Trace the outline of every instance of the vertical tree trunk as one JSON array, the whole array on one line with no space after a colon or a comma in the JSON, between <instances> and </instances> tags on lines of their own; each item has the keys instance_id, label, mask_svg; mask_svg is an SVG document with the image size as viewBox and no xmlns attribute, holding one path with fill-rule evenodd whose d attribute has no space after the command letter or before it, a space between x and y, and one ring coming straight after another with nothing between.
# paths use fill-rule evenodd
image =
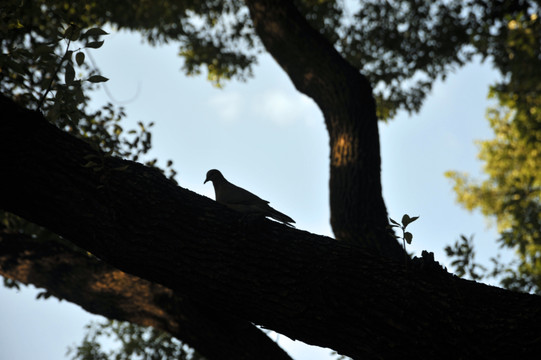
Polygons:
<instances>
[{"instance_id":1,"label":"vertical tree trunk","mask_svg":"<svg viewBox=\"0 0 541 360\"><path fill-rule=\"evenodd\" d=\"M331 224L336 238L369 247L384 255L397 258L403 256L402 249L387 230L388 220L386 208L382 197L380 173L380 148L375 103L369 82L359 71L348 63L320 33L313 29L290 1L246 0L257 32L266 48L286 72L298 90L315 100L323 114L330 139L330 198Z\"/></svg>"}]
</instances>

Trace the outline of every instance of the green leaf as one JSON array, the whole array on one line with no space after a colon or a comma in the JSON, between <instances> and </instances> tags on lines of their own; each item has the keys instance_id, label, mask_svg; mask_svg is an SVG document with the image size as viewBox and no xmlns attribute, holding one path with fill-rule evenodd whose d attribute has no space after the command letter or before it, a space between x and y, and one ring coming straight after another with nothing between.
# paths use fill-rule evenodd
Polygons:
<instances>
[{"instance_id":1,"label":"green leaf","mask_svg":"<svg viewBox=\"0 0 541 360\"><path fill-rule=\"evenodd\" d=\"M90 76L87 80L90 82L94 83L105 82L109 80L109 79L100 75L92 75L94 76Z\"/></svg>"},{"instance_id":2,"label":"green leaf","mask_svg":"<svg viewBox=\"0 0 541 360\"><path fill-rule=\"evenodd\" d=\"M80 28L77 26L73 24L72 24L64 31L63 36L64 38L69 40L71 41L75 41L79 39L80 32Z\"/></svg>"},{"instance_id":3,"label":"green leaf","mask_svg":"<svg viewBox=\"0 0 541 360\"><path fill-rule=\"evenodd\" d=\"M95 27L97 28L92 28L86 31L83 36L87 37L92 36L108 35L108 33L102 29Z\"/></svg>"},{"instance_id":4,"label":"green leaf","mask_svg":"<svg viewBox=\"0 0 541 360\"><path fill-rule=\"evenodd\" d=\"M44 44L41 44L36 46L34 51L33 52L36 57L40 55L47 54L53 54L56 46Z\"/></svg>"},{"instance_id":5,"label":"green leaf","mask_svg":"<svg viewBox=\"0 0 541 360\"><path fill-rule=\"evenodd\" d=\"M92 41L94 42L90 42L85 45L86 48L92 48L97 49L101 47L103 45L104 41Z\"/></svg>"},{"instance_id":6,"label":"green leaf","mask_svg":"<svg viewBox=\"0 0 541 360\"><path fill-rule=\"evenodd\" d=\"M21 24L19 19L16 19L11 21L16 21L16 23L14 22L9 23L8 25L8 29L10 30L15 29L19 29L24 28L24 25Z\"/></svg>"},{"instance_id":7,"label":"green leaf","mask_svg":"<svg viewBox=\"0 0 541 360\"><path fill-rule=\"evenodd\" d=\"M75 76L75 72L73 66L69 63L67 63L65 69L65 83L68 85L72 84L74 80Z\"/></svg>"},{"instance_id":8,"label":"green leaf","mask_svg":"<svg viewBox=\"0 0 541 360\"><path fill-rule=\"evenodd\" d=\"M391 218L389 218L391 223L399 227L400 225L398 222Z\"/></svg>"},{"instance_id":9,"label":"green leaf","mask_svg":"<svg viewBox=\"0 0 541 360\"><path fill-rule=\"evenodd\" d=\"M404 215L402 218L402 225L403 225L405 229L405 227L419 218L419 216L413 217L409 217L409 215L405 214Z\"/></svg>"},{"instance_id":10,"label":"green leaf","mask_svg":"<svg viewBox=\"0 0 541 360\"><path fill-rule=\"evenodd\" d=\"M410 223L410 219L409 215L405 214L404 214L401 221L403 226L405 227Z\"/></svg>"},{"instance_id":11,"label":"green leaf","mask_svg":"<svg viewBox=\"0 0 541 360\"><path fill-rule=\"evenodd\" d=\"M411 217L409 223L407 224L410 224L415 221L420 217L418 216L414 216L416 217Z\"/></svg>"},{"instance_id":12,"label":"green leaf","mask_svg":"<svg viewBox=\"0 0 541 360\"><path fill-rule=\"evenodd\" d=\"M84 62L85 58L85 54L84 53L79 51L78 53L77 51L75 58L77 65L81 66Z\"/></svg>"},{"instance_id":13,"label":"green leaf","mask_svg":"<svg viewBox=\"0 0 541 360\"><path fill-rule=\"evenodd\" d=\"M413 237L412 233L408 232L406 232L405 231L404 238L408 244L411 244Z\"/></svg>"}]
</instances>

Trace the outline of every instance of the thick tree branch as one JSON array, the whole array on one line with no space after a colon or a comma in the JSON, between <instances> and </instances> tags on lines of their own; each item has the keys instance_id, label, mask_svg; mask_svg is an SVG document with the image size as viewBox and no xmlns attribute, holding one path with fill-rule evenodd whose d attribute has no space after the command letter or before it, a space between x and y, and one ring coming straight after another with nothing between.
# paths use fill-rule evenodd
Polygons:
<instances>
[{"instance_id":1,"label":"thick tree branch","mask_svg":"<svg viewBox=\"0 0 541 360\"><path fill-rule=\"evenodd\" d=\"M380 148L375 103L369 82L358 70L349 64L321 34L312 28L290 0L246 0L257 32L267 50L287 73L297 89L313 99L322 111L330 138L330 191L331 225L337 239L353 241L376 250L384 255L398 259L404 256L401 248L393 237L389 235L387 212L382 196L380 176Z\"/></svg>"},{"instance_id":2,"label":"thick tree branch","mask_svg":"<svg viewBox=\"0 0 541 360\"><path fill-rule=\"evenodd\" d=\"M195 301L218 311L236 316L312 344L329 347L350 357L389 358L397 356L447 357L537 356L541 345L541 299L536 296L511 292L455 278L447 274L408 268L347 243L289 228L268 220L243 221L240 215L210 200L175 185L157 171L133 162L104 157L82 141L74 138L49 124L37 113L21 109L3 95L0 99L0 111L5 115L0 121L0 162L2 169L0 180L0 207L48 228L124 271L188 295ZM102 159L100 168L85 167L89 154Z\"/></svg>"},{"instance_id":3,"label":"thick tree branch","mask_svg":"<svg viewBox=\"0 0 541 360\"><path fill-rule=\"evenodd\" d=\"M145 326L152 326L167 332L191 346L208 359L291 359L276 343L250 323L221 312L194 304L187 299L167 288L121 271L91 256L75 250L54 239L35 239L23 234L0 231L0 275L45 289L54 296L79 305L89 312L117 320L126 321Z\"/></svg>"}]
</instances>

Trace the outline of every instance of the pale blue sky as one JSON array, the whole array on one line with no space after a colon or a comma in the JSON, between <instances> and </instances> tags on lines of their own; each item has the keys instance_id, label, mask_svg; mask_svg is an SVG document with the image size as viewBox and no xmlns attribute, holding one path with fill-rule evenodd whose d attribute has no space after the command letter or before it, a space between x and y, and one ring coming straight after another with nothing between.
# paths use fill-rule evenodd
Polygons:
<instances>
[{"instance_id":1,"label":"pale blue sky","mask_svg":"<svg viewBox=\"0 0 541 360\"><path fill-rule=\"evenodd\" d=\"M154 121L152 157L157 157L163 165L167 159L173 159L179 185L209 197L214 198L212 185L203 183L207 169L218 168L231 181L270 201L272 206L295 219L299 229L330 236L328 200L328 138L321 114L313 101L297 92L285 74L268 55L262 56L252 79L245 83L230 82L221 90L212 87L203 76L188 78L180 71L182 63L175 45L153 48L141 43L139 36L122 33L114 33L104 38L105 46L91 52L105 76L111 79L106 85L117 101L133 99L125 104L128 116L124 127L128 128L138 121ZM460 234L475 234L479 258L486 259L495 254L497 234L479 214L472 214L460 208L455 202L450 182L442 175L447 170L466 171L473 175L480 175L481 163L476 160L477 148L472 141L492 137L484 114L489 103L486 98L488 86L499 77L489 64L473 63L451 75L443 82L436 83L421 112L413 115L402 114L387 124L380 124L381 134L383 191L390 216L399 219L405 213L422 217L410 226L415 238L409 250L418 254L424 249L434 252L437 260L447 265L443 248L457 239ZM68 345L79 343L84 335L83 327L89 320L98 318L71 304L54 300L34 300L36 291L28 288L18 292L1 287L0 292L0 359L49 360L64 358ZM280 342L296 360L332 359L329 349L311 350L299 342L291 342L281 335ZM112 100L101 89L94 97L96 106Z\"/></svg>"}]
</instances>

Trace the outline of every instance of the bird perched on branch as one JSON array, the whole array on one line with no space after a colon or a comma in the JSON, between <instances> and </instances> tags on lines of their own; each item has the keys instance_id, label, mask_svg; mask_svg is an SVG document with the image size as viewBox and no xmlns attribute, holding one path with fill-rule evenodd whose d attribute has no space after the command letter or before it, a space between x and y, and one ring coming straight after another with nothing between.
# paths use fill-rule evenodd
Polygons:
<instances>
[{"instance_id":1,"label":"bird perched on branch","mask_svg":"<svg viewBox=\"0 0 541 360\"><path fill-rule=\"evenodd\" d=\"M212 181L214 188L216 201L225 205L235 210L248 215L257 215L269 217L281 222L292 227L291 223L295 223L295 221L288 216L270 207L268 201L262 199L248 191L237 186L227 181L220 171L213 169L207 172L205 182Z\"/></svg>"}]
</instances>

